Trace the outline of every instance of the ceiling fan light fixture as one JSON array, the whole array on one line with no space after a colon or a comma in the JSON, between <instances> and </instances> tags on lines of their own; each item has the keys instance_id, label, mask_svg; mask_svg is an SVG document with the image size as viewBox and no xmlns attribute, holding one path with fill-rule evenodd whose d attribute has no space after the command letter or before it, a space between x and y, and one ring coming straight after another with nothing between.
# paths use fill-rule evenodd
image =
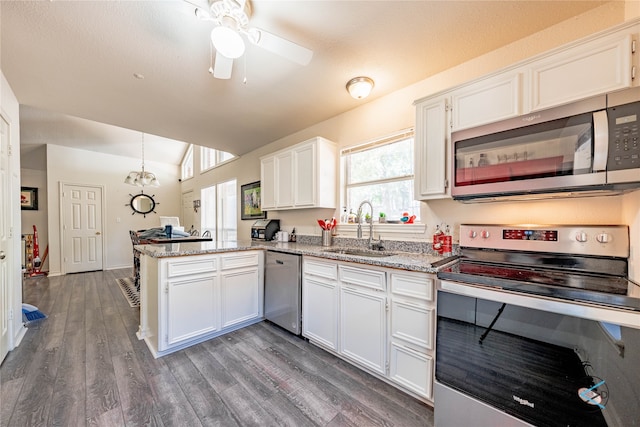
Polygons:
<instances>
[{"instance_id":1,"label":"ceiling fan light fixture","mask_svg":"<svg viewBox=\"0 0 640 427\"><path fill-rule=\"evenodd\" d=\"M245 48L244 42L239 32L234 29L224 25L221 25L214 28L211 33L211 40L216 50L222 55L231 59L236 59L243 55Z\"/></svg>"},{"instance_id":2,"label":"ceiling fan light fixture","mask_svg":"<svg viewBox=\"0 0 640 427\"><path fill-rule=\"evenodd\" d=\"M367 97L371 92L374 86L374 82L371 78L363 76L359 76L361 77L356 77L348 81L346 85L346 89L353 98L358 99L363 99Z\"/></svg>"}]
</instances>

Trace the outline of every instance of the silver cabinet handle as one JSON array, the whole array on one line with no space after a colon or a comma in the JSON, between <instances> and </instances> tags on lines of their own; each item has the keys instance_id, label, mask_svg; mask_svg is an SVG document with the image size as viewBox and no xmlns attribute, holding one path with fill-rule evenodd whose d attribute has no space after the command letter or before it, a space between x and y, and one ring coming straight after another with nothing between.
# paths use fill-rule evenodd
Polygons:
<instances>
[{"instance_id":1,"label":"silver cabinet handle","mask_svg":"<svg viewBox=\"0 0 640 427\"><path fill-rule=\"evenodd\" d=\"M4 260L6 257L6 255L4 251L0 251L0 260Z\"/></svg>"}]
</instances>

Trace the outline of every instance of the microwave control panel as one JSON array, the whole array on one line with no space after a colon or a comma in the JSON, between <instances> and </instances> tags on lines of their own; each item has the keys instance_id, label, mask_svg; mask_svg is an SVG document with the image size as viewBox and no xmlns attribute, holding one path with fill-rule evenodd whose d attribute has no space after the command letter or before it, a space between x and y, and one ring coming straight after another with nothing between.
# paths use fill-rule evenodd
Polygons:
<instances>
[{"instance_id":1,"label":"microwave control panel","mask_svg":"<svg viewBox=\"0 0 640 427\"><path fill-rule=\"evenodd\" d=\"M622 105L608 109L609 125L609 154L607 168L609 170L616 170L640 168L640 101L628 104Z\"/></svg>"}]
</instances>

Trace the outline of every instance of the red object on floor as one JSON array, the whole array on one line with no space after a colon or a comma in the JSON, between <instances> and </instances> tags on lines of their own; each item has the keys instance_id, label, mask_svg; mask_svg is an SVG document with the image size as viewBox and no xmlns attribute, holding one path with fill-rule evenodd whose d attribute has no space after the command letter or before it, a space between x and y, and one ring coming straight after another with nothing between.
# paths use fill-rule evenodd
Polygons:
<instances>
[{"instance_id":1,"label":"red object on floor","mask_svg":"<svg viewBox=\"0 0 640 427\"><path fill-rule=\"evenodd\" d=\"M44 260L41 260L39 256L39 247L37 230L36 225L33 225L34 234L33 241L33 271L28 275L31 277L46 275L46 273L42 272L41 269ZM48 253L48 244L44 254L45 260Z\"/></svg>"}]
</instances>

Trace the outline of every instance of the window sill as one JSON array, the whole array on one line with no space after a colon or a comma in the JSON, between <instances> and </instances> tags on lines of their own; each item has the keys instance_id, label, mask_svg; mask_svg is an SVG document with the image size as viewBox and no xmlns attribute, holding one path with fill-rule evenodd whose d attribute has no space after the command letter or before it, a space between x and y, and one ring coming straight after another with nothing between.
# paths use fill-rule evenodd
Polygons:
<instances>
[{"instance_id":1,"label":"window sill","mask_svg":"<svg viewBox=\"0 0 640 427\"><path fill-rule=\"evenodd\" d=\"M373 223L373 230L375 235L380 233L387 234L424 234L426 231L426 224L419 223L409 224L405 224ZM356 232L358 224L338 224L338 231L349 232ZM362 225L363 230L368 231L370 225L367 222Z\"/></svg>"}]
</instances>

